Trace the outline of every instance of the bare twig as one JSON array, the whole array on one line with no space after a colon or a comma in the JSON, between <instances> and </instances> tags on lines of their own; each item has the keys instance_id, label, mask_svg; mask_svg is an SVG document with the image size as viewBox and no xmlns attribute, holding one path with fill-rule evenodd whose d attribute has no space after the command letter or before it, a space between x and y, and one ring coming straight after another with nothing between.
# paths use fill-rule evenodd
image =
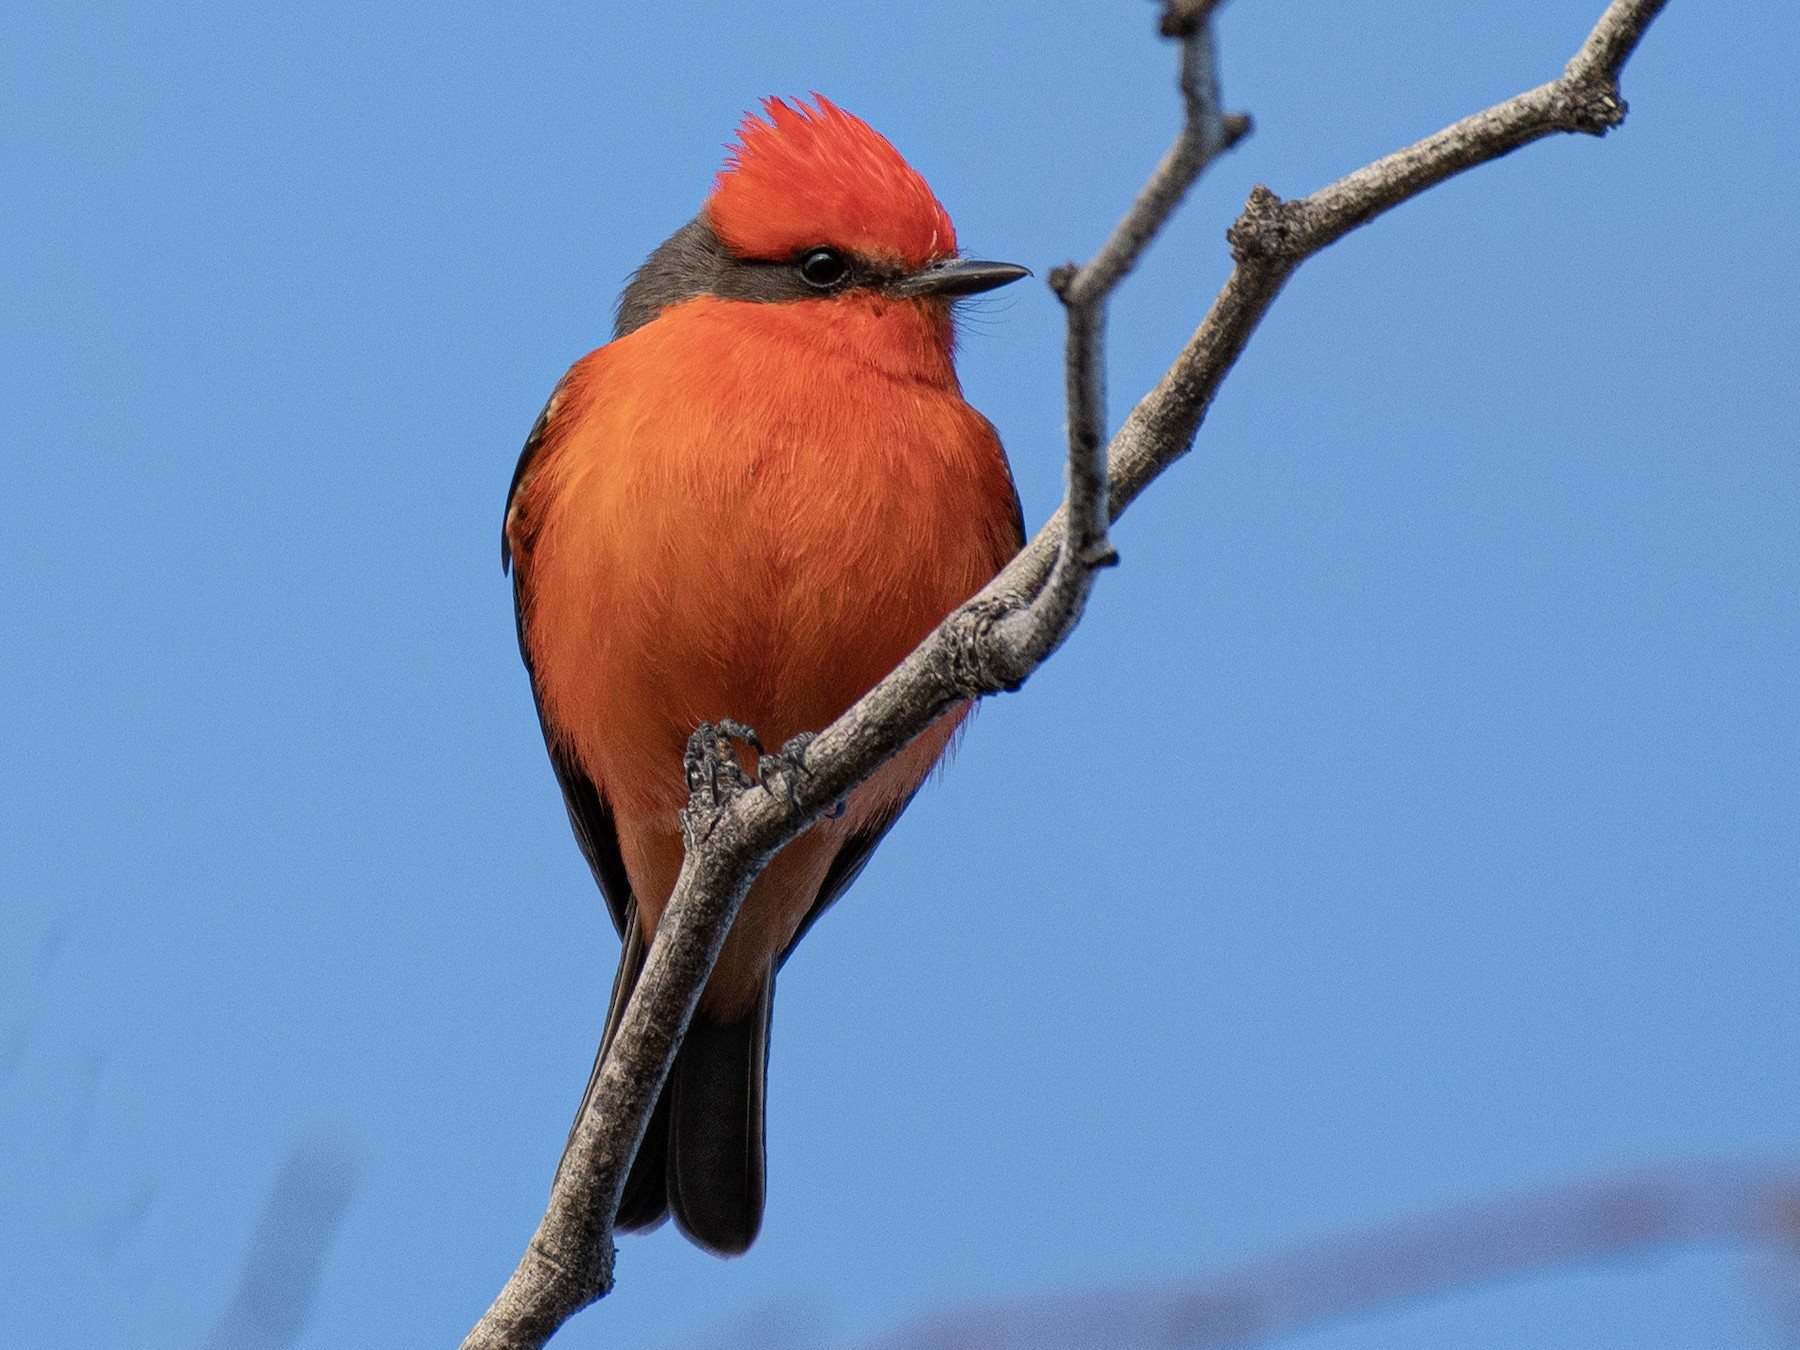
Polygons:
<instances>
[{"instance_id":1,"label":"bare twig","mask_svg":"<svg viewBox=\"0 0 1800 1350\"><path fill-rule=\"evenodd\" d=\"M1019 687L1076 623L1093 569L1110 560L1105 527L1164 469L1187 452L1219 386L1284 283L1304 260L1363 223L1443 180L1556 131L1600 134L1624 119L1617 74L1665 0L1613 0L1561 78L1488 109L1302 199L1284 202L1260 185L1227 235L1237 265L1197 332L1109 443L1104 481L1091 468L1103 407L1098 348L1102 330L1098 307L1078 325L1071 305L1071 437L1071 491L1063 507L995 580L951 615L885 679L810 743L777 791L733 781L695 795L683 819L689 845L675 888L589 1105L578 1120L541 1224L500 1296L464 1342L465 1350L539 1347L567 1317L611 1289L612 1223L625 1175L677 1046L743 896L767 859L823 816L945 712L970 700ZM1216 114L1204 0L1178 10L1189 124L1114 237L1070 285L1087 273L1098 306L1190 184L1184 156L1205 160L1224 146L1234 124Z\"/></svg>"},{"instance_id":2,"label":"bare twig","mask_svg":"<svg viewBox=\"0 0 1800 1350\"><path fill-rule=\"evenodd\" d=\"M1107 534L1110 521L1103 446L1105 411L1104 330L1110 296L1210 162L1249 131L1249 120L1240 115L1229 126L1220 108L1215 54L1209 17L1186 15L1176 27L1181 41L1179 85L1185 109L1184 126L1131 207L1093 259L1083 267L1069 263L1052 271L1049 282L1065 305L1067 316L1065 378L1068 419L1068 485L1061 543L1049 578L1030 603L998 621L992 641L1014 647L1020 659L1040 664L1077 624L1097 569L1118 561Z\"/></svg>"}]
</instances>

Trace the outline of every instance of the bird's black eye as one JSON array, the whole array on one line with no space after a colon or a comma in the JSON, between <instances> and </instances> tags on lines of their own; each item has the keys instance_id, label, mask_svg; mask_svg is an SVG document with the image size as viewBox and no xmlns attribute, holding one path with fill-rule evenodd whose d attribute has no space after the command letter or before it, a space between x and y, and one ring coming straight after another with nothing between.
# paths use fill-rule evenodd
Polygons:
<instances>
[{"instance_id":1,"label":"bird's black eye","mask_svg":"<svg viewBox=\"0 0 1800 1350\"><path fill-rule=\"evenodd\" d=\"M801 275L808 285L821 290L832 288L844 280L849 271L848 263L841 254L831 248L817 248L806 254L799 265Z\"/></svg>"}]
</instances>

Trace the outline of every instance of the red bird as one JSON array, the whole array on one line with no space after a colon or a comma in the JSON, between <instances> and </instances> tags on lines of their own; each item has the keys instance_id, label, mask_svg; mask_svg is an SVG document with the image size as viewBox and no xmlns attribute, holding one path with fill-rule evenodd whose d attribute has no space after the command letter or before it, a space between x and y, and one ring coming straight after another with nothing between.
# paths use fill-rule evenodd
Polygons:
<instances>
[{"instance_id":1,"label":"red bird","mask_svg":"<svg viewBox=\"0 0 1800 1350\"><path fill-rule=\"evenodd\" d=\"M512 567L518 633L546 741L576 836L624 941L601 1053L613 1035L683 860L684 746L700 723L737 719L774 746L835 720L1020 549L1023 523L1008 465L993 426L964 400L953 365L953 302L1028 275L1021 266L959 259L953 224L921 176L867 124L815 95L815 104L764 100L764 117L747 116L702 211L653 252L622 294L612 341L576 363L557 386L526 442L508 495L502 559ZM764 1088L774 977L802 933L845 890L945 750L966 710L950 713L850 797L839 818L822 821L776 856L749 892L702 997L629 1178L617 1222L622 1230L653 1228L668 1214L697 1245L726 1256L747 1250L760 1229L764 1200Z\"/></svg>"}]
</instances>

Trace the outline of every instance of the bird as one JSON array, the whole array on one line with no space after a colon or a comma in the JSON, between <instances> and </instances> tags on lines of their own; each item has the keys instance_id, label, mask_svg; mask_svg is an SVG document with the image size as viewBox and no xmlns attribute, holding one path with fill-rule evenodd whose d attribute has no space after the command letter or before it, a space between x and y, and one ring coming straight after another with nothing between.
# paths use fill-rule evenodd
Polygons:
<instances>
[{"instance_id":1,"label":"bird","mask_svg":"<svg viewBox=\"0 0 1800 1350\"><path fill-rule=\"evenodd\" d=\"M501 562L511 575L518 638L543 733L574 833L623 942L590 1094L683 862L684 749L702 723L753 728L744 766L754 772L761 750L828 726L1021 549L1024 524L1011 470L993 425L964 399L954 365L956 302L1030 275L1025 267L961 257L951 219L922 176L873 127L815 92L808 99L767 98L743 119L700 211L651 253L621 294L611 341L576 362L556 385L521 451L505 505ZM846 889L950 745L968 710L954 708L768 864L748 892L694 1013L625 1184L615 1227L650 1231L669 1217L692 1243L721 1257L743 1254L760 1233L765 1203L764 1099L775 976L802 935Z\"/></svg>"}]
</instances>

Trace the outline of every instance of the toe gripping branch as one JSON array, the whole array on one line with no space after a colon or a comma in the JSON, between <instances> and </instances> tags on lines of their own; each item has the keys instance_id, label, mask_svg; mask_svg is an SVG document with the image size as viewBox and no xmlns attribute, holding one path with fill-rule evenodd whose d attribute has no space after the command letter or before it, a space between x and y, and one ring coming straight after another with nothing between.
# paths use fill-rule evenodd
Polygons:
<instances>
[{"instance_id":1,"label":"toe gripping branch","mask_svg":"<svg viewBox=\"0 0 1800 1350\"><path fill-rule=\"evenodd\" d=\"M691 805L719 809L734 796L753 784L744 771L732 741L740 740L761 754L762 746L753 729L732 719L722 719L718 723L702 722L690 736L684 757L684 770L690 796L696 799Z\"/></svg>"},{"instance_id":2,"label":"toe gripping branch","mask_svg":"<svg viewBox=\"0 0 1800 1350\"><path fill-rule=\"evenodd\" d=\"M693 801L690 808L720 809L734 796L754 784L797 804L799 779L810 772L805 763L806 752L817 733L801 731L776 751L766 750L753 728L734 719L726 718L714 723L702 723L690 737L683 760L687 785ZM741 742L757 753L756 779L744 771L733 741ZM834 819L842 815L846 804L840 800L826 815Z\"/></svg>"}]
</instances>

